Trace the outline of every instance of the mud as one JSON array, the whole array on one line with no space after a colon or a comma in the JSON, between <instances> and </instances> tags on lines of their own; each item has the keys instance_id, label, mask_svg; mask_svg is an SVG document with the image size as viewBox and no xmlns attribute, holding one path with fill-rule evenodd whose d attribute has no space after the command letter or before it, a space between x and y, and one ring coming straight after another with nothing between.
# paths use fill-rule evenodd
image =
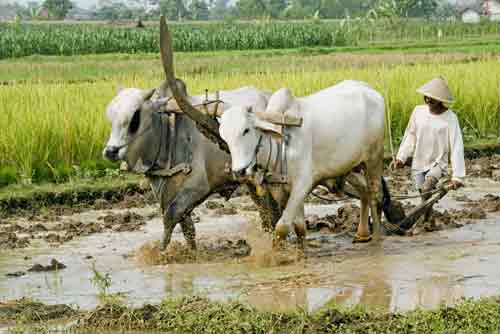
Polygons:
<instances>
[{"instance_id":1,"label":"mud","mask_svg":"<svg viewBox=\"0 0 500 334\"><path fill-rule=\"evenodd\" d=\"M123 293L125 303L136 306L160 302L164 297L204 296L211 300L240 300L266 310L293 310L299 308L311 312L331 301L343 305L361 304L380 307L387 310L405 310L417 307L435 307L443 302L451 304L463 297L476 297L497 294L500 287L498 264L500 260L499 198L493 194L500 192L500 183L485 178L469 178L466 183L467 187L451 193L436 205L429 221L419 223L408 237L383 237L383 242L353 245L351 233L356 229L360 212L357 201L342 204L319 202L305 205L308 230L307 245L304 253L297 252L292 236L284 250L273 252L271 235L261 232L257 212L248 196L242 195L227 202L217 195L194 210L198 248L195 253L187 248L179 225L174 231L172 242L166 252L160 251L159 244L163 228L157 205L138 208L91 210L69 215L12 217L0 223L1 238L13 233L16 239L28 238L29 243L24 249L8 248L0 252L0 295L4 301L29 296L50 304L63 303L93 310L99 303L98 291L91 283L92 273L90 264L94 262L98 271L112 278L110 293ZM399 194L405 189L410 193L415 193L408 178L409 168L391 175L392 189ZM68 265L64 270L40 273L26 272L31 263L48 263L53 257ZM419 199L402 201L406 211L418 204ZM25 272L22 277L6 277L7 273ZM227 216L222 210L236 212Z\"/></svg>"},{"instance_id":2,"label":"mud","mask_svg":"<svg viewBox=\"0 0 500 334\"><path fill-rule=\"evenodd\" d=\"M77 311L66 305L59 304L55 305L48 305L25 298L17 300L5 301L0 301L0 319L4 321L13 320L37 321L66 318L77 314Z\"/></svg>"},{"instance_id":3,"label":"mud","mask_svg":"<svg viewBox=\"0 0 500 334\"><path fill-rule=\"evenodd\" d=\"M27 272L19 271L15 271L17 272L8 273L4 276L9 277L21 277L27 274L25 273Z\"/></svg>"},{"instance_id":4,"label":"mud","mask_svg":"<svg viewBox=\"0 0 500 334\"><path fill-rule=\"evenodd\" d=\"M145 265L162 265L175 263L179 264L188 263L196 263L219 262L231 259L246 257L251 254L251 247L245 239L237 239L233 240L226 238L215 238L217 239L201 240L197 241L197 250L192 250L184 243L177 241L173 241L165 251L160 250L160 245L158 241L148 243L140 247L133 255L138 264Z\"/></svg>"},{"instance_id":5,"label":"mud","mask_svg":"<svg viewBox=\"0 0 500 334\"><path fill-rule=\"evenodd\" d=\"M66 265L60 262L55 259L52 259L49 265L45 266L37 263L27 270L29 272L45 272L61 270L67 267Z\"/></svg>"},{"instance_id":6,"label":"mud","mask_svg":"<svg viewBox=\"0 0 500 334\"><path fill-rule=\"evenodd\" d=\"M346 232L354 232L356 231L360 216L360 209L357 205L353 204L346 204L339 208L336 215L328 215L321 217L317 215L313 215L306 218L306 225L308 230L315 231L321 231L337 233Z\"/></svg>"},{"instance_id":7,"label":"mud","mask_svg":"<svg viewBox=\"0 0 500 334\"><path fill-rule=\"evenodd\" d=\"M477 177L490 178L497 181L500 180L500 154L495 154L491 156L487 156L471 160L466 160L466 165L467 173L469 177Z\"/></svg>"},{"instance_id":8,"label":"mud","mask_svg":"<svg viewBox=\"0 0 500 334\"><path fill-rule=\"evenodd\" d=\"M142 215L132 210L118 211L116 209L100 211L88 211L76 214L56 216L52 216L52 220L46 217L29 217L25 218L19 217L12 217L4 220L0 225L0 249L6 249L25 248L41 240L53 246L58 246L79 237L86 236L98 233L110 232L127 232L140 230L144 225L147 220L159 215L159 211L157 207L142 207Z\"/></svg>"},{"instance_id":9,"label":"mud","mask_svg":"<svg viewBox=\"0 0 500 334\"><path fill-rule=\"evenodd\" d=\"M469 199L465 205L465 206L476 210L480 209L488 213L500 212L500 197L495 195L489 194L487 194L482 198L476 201L473 201Z\"/></svg>"},{"instance_id":10,"label":"mud","mask_svg":"<svg viewBox=\"0 0 500 334\"><path fill-rule=\"evenodd\" d=\"M4 232L0 232L0 250L3 249L9 249L24 248L28 246L29 244L29 239L27 238L19 237L13 232L9 231L9 232L5 231Z\"/></svg>"}]
</instances>

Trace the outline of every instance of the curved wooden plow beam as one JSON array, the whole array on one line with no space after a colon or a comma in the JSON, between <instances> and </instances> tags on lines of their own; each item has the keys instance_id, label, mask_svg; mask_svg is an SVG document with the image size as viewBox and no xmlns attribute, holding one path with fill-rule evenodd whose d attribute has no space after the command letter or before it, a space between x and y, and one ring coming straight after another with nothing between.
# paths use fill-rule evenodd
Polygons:
<instances>
[{"instance_id":1,"label":"curved wooden plow beam","mask_svg":"<svg viewBox=\"0 0 500 334\"><path fill-rule=\"evenodd\" d=\"M219 133L219 125L217 121L194 107L180 91L176 83L173 61L173 57L172 38L170 33L164 16L161 16L160 21L160 42L161 58L167 82L180 109L197 124L198 129L210 140L219 146L223 150L229 154L229 150L227 145L221 137Z\"/></svg>"}]
</instances>

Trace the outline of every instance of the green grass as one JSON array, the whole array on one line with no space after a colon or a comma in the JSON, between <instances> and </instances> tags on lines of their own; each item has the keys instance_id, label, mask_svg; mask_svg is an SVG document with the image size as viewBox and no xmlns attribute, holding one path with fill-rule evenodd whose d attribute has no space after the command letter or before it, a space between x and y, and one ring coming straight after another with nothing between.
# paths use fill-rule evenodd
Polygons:
<instances>
[{"instance_id":1,"label":"green grass","mask_svg":"<svg viewBox=\"0 0 500 334\"><path fill-rule=\"evenodd\" d=\"M288 313L259 311L252 307L238 302L222 303L211 302L200 297L187 297L177 300L166 300L159 306L148 305L137 309L131 309L121 304L105 304L90 312L82 312L77 318L82 319L79 330L69 331L74 333L94 331L104 332L113 330L126 333L132 333L146 331L168 333L217 333L261 333L312 334L316 333L383 334L397 333L434 334L491 334L500 333L500 302L498 298L486 298L479 300L466 300L453 307L442 306L435 310L417 310L406 313L385 313L370 310L360 306L348 308L333 304L328 305L312 315L300 310ZM44 327L39 324L34 327L41 333ZM29 325L24 325L26 329L24 333L29 333ZM21 324L17 330L23 332Z\"/></svg>"}]
</instances>

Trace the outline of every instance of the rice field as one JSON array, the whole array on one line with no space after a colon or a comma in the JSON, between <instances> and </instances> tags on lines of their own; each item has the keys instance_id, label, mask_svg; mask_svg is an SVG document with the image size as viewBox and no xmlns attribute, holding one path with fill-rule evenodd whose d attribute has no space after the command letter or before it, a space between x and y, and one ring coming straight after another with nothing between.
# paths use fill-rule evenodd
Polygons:
<instances>
[{"instance_id":1,"label":"rice field","mask_svg":"<svg viewBox=\"0 0 500 334\"><path fill-rule=\"evenodd\" d=\"M449 44L445 49L428 48L424 45L411 51L397 52L374 48L368 48L346 53L328 49L295 49L289 50L181 52L176 55L177 75L186 81L191 94L201 94L205 90L230 89L246 85L253 85L263 89L276 90L282 87L290 87L297 96L303 96L347 79L363 80L374 86L385 96L391 123L394 143L398 142L413 107L423 100L414 92L417 87L437 75L443 75L448 79L458 101L453 107L457 112L468 142L480 140L495 140L500 132L500 69L499 44ZM101 159L101 152L109 131L109 126L104 114L106 106L115 94L118 87L133 87L148 88L158 86L164 78L157 53L122 54L13 58L0 61L0 164L0 183L24 182L65 179L75 170L74 166L88 165L90 169L106 166Z\"/></svg>"},{"instance_id":2,"label":"rice field","mask_svg":"<svg viewBox=\"0 0 500 334\"><path fill-rule=\"evenodd\" d=\"M62 57L34 57L0 62L0 122L0 183L62 180L75 171L75 166L88 166L92 169L106 166L101 159L102 148L109 134L110 126L105 118L105 108L120 87L157 87L163 79L162 72L157 55L115 55ZM345 79L363 80L374 86L385 96L390 117L394 143L398 142L411 112L416 104L422 103L422 98L414 92L418 86L438 75L444 75L449 81L457 100L453 108L457 112L468 142L486 139L495 141L500 133L500 58L494 54L445 53L432 55L395 53L377 54L317 54L257 52L227 52L223 53L177 53L176 62L178 76L186 80L191 94L201 94L205 90L230 89L250 84L270 91L289 86L297 96L306 95L335 84Z\"/></svg>"},{"instance_id":3,"label":"rice field","mask_svg":"<svg viewBox=\"0 0 500 334\"><path fill-rule=\"evenodd\" d=\"M356 20L338 21L270 22L242 22L199 24L195 23L172 25L174 49L178 51L207 51L277 49L308 47L334 47L371 45L383 42L390 43L462 41L471 38L494 41L498 39L500 32L500 23L486 23L475 25L445 22L421 21L402 21L396 24L383 21ZM111 53L115 52L130 53L158 52L158 28L154 24L142 29L127 27L118 27L101 24L36 24L0 23L0 59L26 56L35 54L46 55L73 55Z\"/></svg>"}]
</instances>

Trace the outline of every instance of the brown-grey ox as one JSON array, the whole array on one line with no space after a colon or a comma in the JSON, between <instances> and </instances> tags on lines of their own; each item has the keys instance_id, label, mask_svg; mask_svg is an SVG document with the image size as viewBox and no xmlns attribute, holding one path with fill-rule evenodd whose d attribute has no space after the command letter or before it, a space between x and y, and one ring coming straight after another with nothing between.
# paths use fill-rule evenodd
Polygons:
<instances>
[{"instance_id":1,"label":"brown-grey ox","mask_svg":"<svg viewBox=\"0 0 500 334\"><path fill-rule=\"evenodd\" d=\"M184 82L178 79L171 79L174 75L170 36L163 33L161 40L162 61L169 78L159 89L146 90L131 88L121 90L107 108L107 115L112 125L111 133L103 153L104 157L113 161L125 160L129 169L136 172L145 174L150 181L153 190L160 202L163 215L164 231L162 248L166 248L170 242L174 227L180 223L185 238L191 248L196 248L194 225L190 215L193 209L212 194L219 193L228 199L239 184L225 168L230 165L230 156L224 142L220 138L216 119L200 109L205 109L217 113L216 109L249 104L258 110L265 110L269 94L252 87L246 87L230 91L221 91L217 96L224 103L219 104L203 105L206 96L189 96ZM250 195L258 207L264 229L272 230L280 215L276 202L270 196L258 197L253 185L247 185ZM163 20L162 31L168 29Z\"/></svg>"}]
</instances>

